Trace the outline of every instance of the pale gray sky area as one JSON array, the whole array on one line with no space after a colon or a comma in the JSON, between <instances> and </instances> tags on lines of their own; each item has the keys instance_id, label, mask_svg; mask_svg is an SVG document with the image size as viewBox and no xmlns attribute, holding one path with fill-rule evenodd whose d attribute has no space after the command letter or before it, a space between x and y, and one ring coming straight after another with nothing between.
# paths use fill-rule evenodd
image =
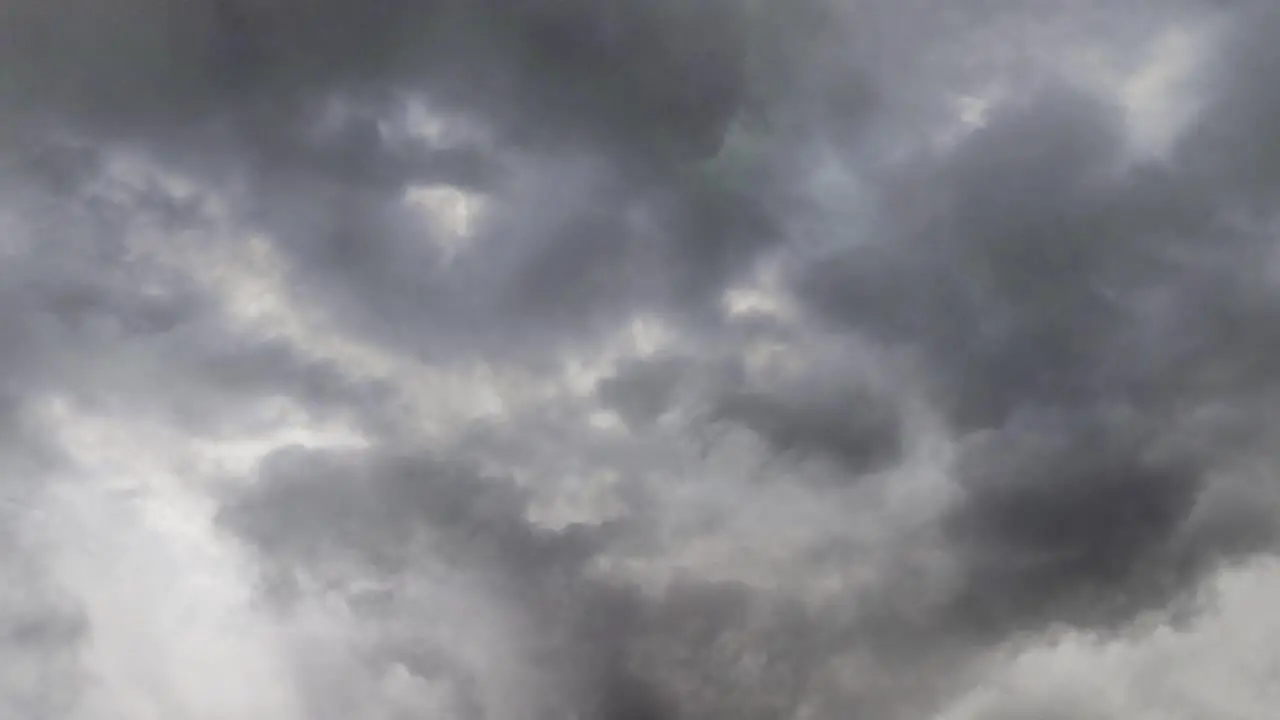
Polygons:
<instances>
[{"instance_id":1,"label":"pale gray sky area","mask_svg":"<svg viewBox=\"0 0 1280 720\"><path fill-rule=\"evenodd\" d=\"M68 720L1270 720L1280 699L1280 184L1280 13L1274 2L1168 0L0 0L0 719Z\"/></svg>"}]
</instances>

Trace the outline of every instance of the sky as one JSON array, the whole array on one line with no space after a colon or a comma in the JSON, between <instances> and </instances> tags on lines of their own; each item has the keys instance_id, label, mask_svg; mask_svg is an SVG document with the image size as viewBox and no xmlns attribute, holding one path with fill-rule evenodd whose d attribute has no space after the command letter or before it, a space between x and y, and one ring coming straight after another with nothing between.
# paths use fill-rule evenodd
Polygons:
<instances>
[{"instance_id":1,"label":"sky","mask_svg":"<svg viewBox=\"0 0 1280 720\"><path fill-rule=\"evenodd\" d=\"M1247 720L1272 717L1280 684L1280 482L1280 214L1280 10L1258 0L0 0L0 717L42 720Z\"/></svg>"}]
</instances>

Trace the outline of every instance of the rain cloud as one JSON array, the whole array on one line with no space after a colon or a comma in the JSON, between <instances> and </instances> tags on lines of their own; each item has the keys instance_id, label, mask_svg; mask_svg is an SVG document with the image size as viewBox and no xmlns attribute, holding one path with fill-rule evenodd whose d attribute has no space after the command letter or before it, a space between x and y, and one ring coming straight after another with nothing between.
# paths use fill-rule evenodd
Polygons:
<instances>
[{"instance_id":1,"label":"rain cloud","mask_svg":"<svg viewBox=\"0 0 1280 720\"><path fill-rule=\"evenodd\" d=\"M0 0L0 540L0 711L32 720L408 720L739 720L1269 717L1280 499L1274 471L1280 375L1280 167L1279 14L1264 3L1159 2L740 0Z\"/></svg>"}]
</instances>

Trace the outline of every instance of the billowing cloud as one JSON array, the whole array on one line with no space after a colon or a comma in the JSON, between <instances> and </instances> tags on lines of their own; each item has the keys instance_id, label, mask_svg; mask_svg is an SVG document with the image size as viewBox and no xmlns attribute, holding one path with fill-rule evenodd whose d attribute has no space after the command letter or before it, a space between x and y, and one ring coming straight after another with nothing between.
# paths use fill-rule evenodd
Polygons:
<instances>
[{"instance_id":1,"label":"billowing cloud","mask_svg":"<svg viewBox=\"0 0 1280 720\"><path fill-rule=\"evenodd\" d=\"M1264 717L1271 654L1242 627L1266 629L1280 506L1274 476L1280 291L1275 249L1277 14L1261 4L988 2L637 0L115 0L0 3L0 540L0 710L48 720L401 718L643 720L754 718ZM1223 684L1191 654L1240 671Z\"/></svg>"}]
</instances>

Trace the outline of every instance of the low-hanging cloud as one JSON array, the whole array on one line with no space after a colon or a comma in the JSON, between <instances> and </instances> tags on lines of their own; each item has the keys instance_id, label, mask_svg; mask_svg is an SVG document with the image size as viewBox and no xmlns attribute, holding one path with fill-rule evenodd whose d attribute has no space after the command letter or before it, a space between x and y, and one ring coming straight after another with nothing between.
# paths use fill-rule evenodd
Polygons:
<instances>
[{"instance_id":1,"label":"low-hanging cloud","mask_svg":"<svg viewBox=\"0 0 1280 720\"><path fill-rule=\"evenodd\" d=\"M1264 712L1264 681L1188 696L1185 708L1142 695L1178 645L1263 673L1270 658L1232 629L1263 622L1280 509L1273 476L1280 309L1273 206L1279 184L1276 12L1251 3L962 3L565 0L140 0L0 3L0 537L13 551L0 568L0 707L36 719L322 720L339 717L509 719L1193 717ZM1177 109L1157 130L1144 103ZM1059 683L1031 678L1029 667L1070 674Z\"/></svg>"}]
</instances>

